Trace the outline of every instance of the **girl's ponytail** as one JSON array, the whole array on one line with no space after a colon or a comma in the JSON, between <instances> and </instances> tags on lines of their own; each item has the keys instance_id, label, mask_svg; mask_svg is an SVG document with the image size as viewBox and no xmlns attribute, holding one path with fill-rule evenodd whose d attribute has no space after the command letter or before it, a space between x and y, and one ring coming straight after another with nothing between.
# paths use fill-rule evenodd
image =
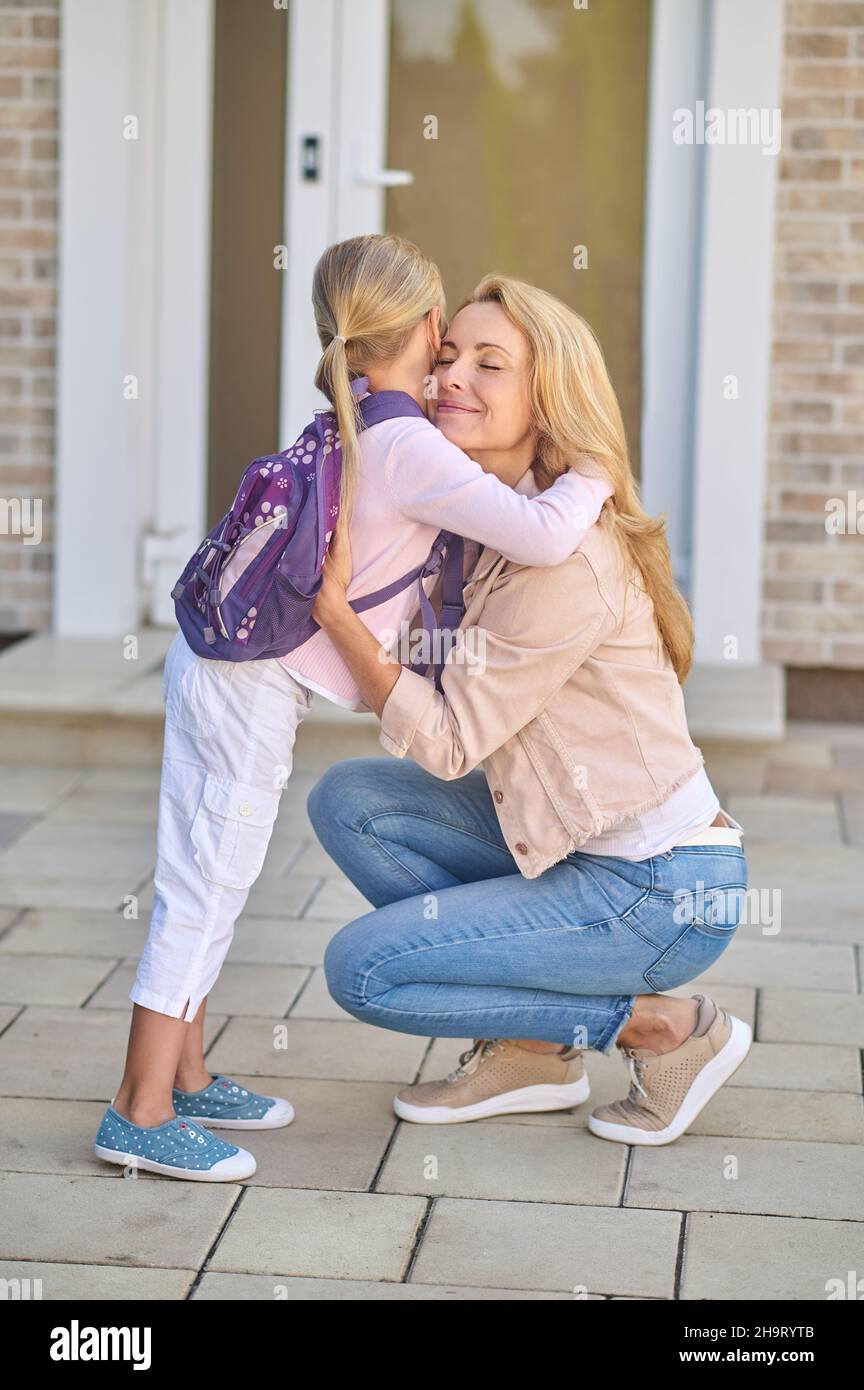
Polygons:
<instances>
[{"instance_id":1,"label":"girl's ponytail","mask_svg":"<svg viewBox=\"0 0 864 1390\"><path fill-rule=\"evenodd\" d=\"M322 352L315 375L315 386L329 400L337 418L342 450L341 518L349 518L359 478L361 416L351 382L394 360L403 352L417 323L437 305L445 318L446 306L440 274L436 265L412 243L393 234L372 234L349 239L327 248L318 261L313 276L312 300Z\"/></svg>"},{"instance_id":2,"label":"girl's ponytail","mask_svg":"<svg viewBox=\"0 0 864 1390\"><path fill-rule=\"evenodd\" d=\"M340 495L340 515L344 520L350 517L359 477L360 462L359 433L361 420L357 399L351 388L351 376L347 358L347 345L342 335L334 335L324 349L315 374L315 386L331 403L335 411L340 441L342 460Z\"/></svg>"}]
</instances>

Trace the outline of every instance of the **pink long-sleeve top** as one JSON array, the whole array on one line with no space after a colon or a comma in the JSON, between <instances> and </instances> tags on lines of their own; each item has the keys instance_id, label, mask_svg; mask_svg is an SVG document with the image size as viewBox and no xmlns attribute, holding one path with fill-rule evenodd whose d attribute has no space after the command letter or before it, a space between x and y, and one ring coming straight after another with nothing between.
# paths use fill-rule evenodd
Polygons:
<instances>
[{"instance_id":1,"label":"pink long-sleeve top","mask_svg":"<svg viewBox=\"0 0 864 1390\"><path fill-rule=\"evenodd\" d=\"M438 531L445 528L494 549L517 563L536 566L558 565L578 547L612 490L607 480L569 471L536 498L526 494L536 489L530 469L516 490L483 469L450 441L426 418L407 416L381 421L360 431L361 470L349 532L354 574L346 592L349 600L380 589L425 562ZM303 685L354 711L366 709L355 681L327 634L322 629L280 660ZM377 637L399 631L418 611L419 589L417 580L400 593L358 616ZM436 576L423 580L427 594L432 591Z\"/></svg>"}]
</instances>

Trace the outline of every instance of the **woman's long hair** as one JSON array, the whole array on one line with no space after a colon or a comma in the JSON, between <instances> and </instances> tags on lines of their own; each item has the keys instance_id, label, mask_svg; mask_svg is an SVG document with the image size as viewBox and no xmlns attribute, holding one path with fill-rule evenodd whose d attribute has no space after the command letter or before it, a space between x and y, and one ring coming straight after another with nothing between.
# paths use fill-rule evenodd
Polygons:
<instances>
[{"instance_id":1,"label":"woman's long hair","mask_svg":"<svg viewBox=\"0 0 864 1390\"><path fill-rule=\"evenodd\" d=\"M358 438L359 412L350 386L353 379L366 375L370 367L390 362L403 353L411 333L424 315L437 305L444 319L446 304L440 273L436 265L413 244L397 235L369 233L329 246L318 260L313 277L312 301L322 352L315 375L315 385L331 403L337 416L342 455L341 514L344 521L349 517L359 475L360 458Z\"/></svg>"},{"instance_id":2,"label":"woman's long hair","mask_svg":"<svg viewBox=\"0 0 864 1390\"><path fill-rule=\"evenodd\" d=\"M599 344L587 321L551 294L512 278L491 274L483 278L465 303L496 302L525 336L532 352L529 385L532 416L540 435L533 471L539 487L546 488L569 467L596 474L593 459L615 488L601 515L601 524L613 528L652 600L657 628L680 682L686 680L692 661L694 634L690 610L674 581L664 515L654 519L643 510L629 458L622 416Z\"/></svg>"}]
</instances>

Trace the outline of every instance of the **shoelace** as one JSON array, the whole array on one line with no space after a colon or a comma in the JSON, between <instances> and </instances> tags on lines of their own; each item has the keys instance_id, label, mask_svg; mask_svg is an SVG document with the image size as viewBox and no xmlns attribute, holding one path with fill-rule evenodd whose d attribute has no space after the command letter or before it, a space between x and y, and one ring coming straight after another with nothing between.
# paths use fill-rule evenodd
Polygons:
<instances>
[{"instance_id":1,"label":"shoelace","mask_svg":"<svg viewBox=\"0 0 864 1390\"><path fill-rule=\"evenodd\" d=\"M629 1099L633 1099L637 1092L647 1098L647 1093L641 1082L641 1075L646 1063L645 1059L637 1058L630 1049L622 1049L622 1055L631 1077L631 1083Z\"/></svg>"},{"instance_id":2,"label":"shoelace","mask_svg":"<svg viewBox=\"0 0 864 1390\"><path fill-rule=\"evenodd\" d=\"M459 1065L447 1075L447 1082L454 1082L476 1070L482 1060L493 1054L496 1050L500 1050L500 1041L493 1039L475 1039L471 1047L461 1054L459 1060Z\"/></svg>"}]
</instances>

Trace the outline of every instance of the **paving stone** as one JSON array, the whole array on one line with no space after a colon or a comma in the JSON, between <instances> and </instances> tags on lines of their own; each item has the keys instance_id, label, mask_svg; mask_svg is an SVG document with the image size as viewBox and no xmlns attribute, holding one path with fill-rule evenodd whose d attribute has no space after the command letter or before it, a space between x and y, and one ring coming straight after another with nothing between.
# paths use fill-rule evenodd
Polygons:
<instances>
[{"instance_id":1,"label":"paving stone","mask_svg":"<svg viewBox=\"0 0 864 1390\"><path fill-rule=\"evenodd\" d=\"M575 1288L597 1293L617 1293L653 1297L673 1297L681 1216L677 1212L641 1211L612 1207L574 1206L561 1204L441 1198L435 1203L412 1274L412 1282L469 1286L542 1289L572 1293Z\"/></svg>"},{"instance_id":2,"label":"paving stone","mask_svg":"<svg viewBox=\"0 0 864 1390\"><path fill-rule=\"evenodd\" d=\"M0 812L0 849L13 843L32 822L32 815L7 812Z\"/></svg>"},{"instance_id":3,"label":"paving stone","mask_svg":"<svg viewBox=\"0 0 864 1390\"><path fill-rule=\"evenodd\" d=\"M231 948L231 959L238 962L270 962L274 964L316 966L322 963L327 944L337 928L333 922L323 922L307 918L281 917L253 917L244 915L237 922Z\"/></svg>"},{"instance_id":4,"label":"paving stone","mask_svg":"<svg viewBox=\"0 0 864 1390\"><path fill-rule=\"evenodd\" d=\"M23 1284L30 1279L34 1298L37 1280L40 1300L71 1302L87 1301L136 1302L185 1300L196 1276L194 1269L153 1269L112 1266L105 1264L61 1263L36 1261L0 1261L0 1278L9 1281L17 1279Z\"/></svg>"},{"instance_id":5,"label":"paving stone","mask_svg":"<svg viewBox=\"0 0 864 1390\"><path fill-rule=\"evenodd\" d=\"M742 1065L726 1084L732 1088L739 1087L846 1092L860 1095L862 1088L860 1057L854 1047L754 1041Z\"/></svg>"},{"instance_id":6,"label":"paving stone","mask_svg":"<svg viewBox=\"0 0 864 1390\"><path fill-rule=\"evenodd\" d=\"M838 992L798 989L766 989L761 994L758 1033L760 1040L768 1042L807 1042L864 1047L864 996Z\"/></svg>"},{"instance_id":7,"label":"paving stone","mask_svg":"<svg viewBox=\"0 0 864 1390\"><path fill-rule=\"evenodd\" d=\"M507 1290L466 1286L442 1286L395 1282L376 1282L365 1280L310 1279L294 1277L274 1280L273 1276L220 1274L207 1272L192 1295L193 1300L264 1301L525 1301L573 1299L570 1294L538 1290ZM591 1301L603 1301L600 1295L588 1295Z\"/></svg>"},{"instance_id":8,"label":"paving stone","mask_svg":"<svg viewBox=\"0 0 864 1390\"><path fill-rule=\"evenodd\" d=\"M376 1186L376 1191L484 1199L608 1206L619 1203L627 1156L626 1145L598 1147L595 1136L562 1128L543 1129L524 1125L499 1125L492 1118L486 1122L436 1126L401 1124Z\"/></svg>"},{"instance_id":9,"label":"paving stone","mask_svg":"<svg viewBox=\"0 0 864 1390\"><path fill-rule=\"evenodd\" d=\"M0 904L32 908L54 908L68 910L92 910L113 911L121 908L129 895L135 894L140 878L136 875L108 875L74 878L69 876L53 878L43 876L0 873Z\"/></svg>"},{"instance_id":10,"label":"paving stone","mask_svg":"<svg viewBox=\"0 0 864 1390\"><path fill-rule=\"evenodd\" d=\"M110 876L143 879L152 869L155 857L155 831L154 827L106 822L85 822L43 818L19 835L14 844L0 852L0 875L11 878L40 877L48 867L53 878L67 877L73 880L94 879L110 870Z\"/></svg>"},{"instance_id":11,"label":"paving stone","mask_svg":"<svg viewBox=\"0 0 864 1390\"><path fill-rule=\"evenodd\" d=\"M113 964L107 959L82 956L58 956L7 954L2 957L2 968L0 972L0 997L4 1003L20 1003L51 1006L56 1005L81 1006L112 970Z\"/></svg>"},{"instance_id":12,"label":"paving stone","mask_svg":"<svg viewBox=\"0 0 864 1390\"><path fill-rule=\"evenodd\" d=\"M237 1184L209 1184L178 1181L139 1171L135 1178L109 1178L0 1172L0 1206L5 1213L0 1236L0 1259L11 1260L171 1268L184 1271L200 1267L229 1216L242 1188Z\"/></svg>"},{"instance_id":13,"label":"paving stone","mask_svg":"<svg viewBox=\"0 0 864 1390\"><path fill-rule=\"evenodd\" d=\"M864 786L864 767L807 767L781 766L773 767L769 765L765 789L768 794L794 794L810 796L832 796L860 792Z\"/></svg>"},{"instance_id":14,"label":"paving stone","mask_svg":"<svg viewBox=\"0 0 864 1390\"><path fill-rule=\"evenodd\" d=\"M846 843L856 846L864 846L864 794L858 793L850 793L842 796L841 800L843 831L843 836ZM864 767L861 774L864 776Z\"/></svg>"},{"instance_id":15,"label":"paving stone","mask_svg":"<svg viewBox=\"0 0 864 1390\"><path fill-rule=\"evenodd\" d=\"M371 904L346 879L337 879L325 878L308 905L306 914L316 918L333 921L343 925L371 911Z\"/></svg>"},{"instance_id":16,"label":"paving stone","mask_svg":"<svg viewBox=\"0 0 864 1390\"><path fill-rule=\"evenodd\" d=\"M747 849L753 839L772 840L784 839L787 843L808 846L841 844L841 837L837 804L833 797L820 798L735 794L727 799L725 809L745 828Z\"/></svg>"},{"instance_id":17,"label":"paving stone","mask_svg":"<svg viewBox=\"0 0 864 1390\"><path fill-rule=\"evenodd\" d=\"M30 1007L25 1009L0 1037L0 1088L6 1095L102 1101L106 1105L116 1092L122 1076L127 1046L132 1004L125 1011ZM224 1017L207 1011L204 1034L206 1050L225 1022Z\"/></svg>"},{"instance_id":18,"label":"paving stone","mask_svg":"<svg viewBox=\"0 0 864 1390\"><path fill-rule=\"evenodd\" d=\"M738 1136L780 1140L825 1141L842 1144L864 1144L864 1117L860 1096L822 1091L780 1090L726 1085L715 1095L688 1130L688 1134Z\"/></svg>"},{"instance_id":19,"label":"paving stone","mask_svg":"<svg viewBox=\"0 0 864 1390\"><path fill-rule=\"evenodd\" d=\"M860 1221L864 1220L864 1149L858 1146L829 1143L806 1143L735 1137L703 1137L687 1133L672 1144L655 1148L636 1146L624 1202L626 1207L739 1212ZM724 1176L733 1170L729 1159L738 1161L738 1178Z\"/></svg>"},{"instance_id":20,"label":"paving stone","mask_svg":"<svg viewBox=\"0 0 864 1390\"><path fill-rule=\"evenodd\" d=\"M770 889L780 888L784 907L797 903L800 909L804 904L824 920L834 908L857 914L862 908L862 870L860 850L847 845L810 843L802 854L801 845L784 840L772 840L748 845L747 854L750 885Z\"/></svg>"},{"instance_id":21,"label":"paving stone","mask_svg":"<svg viewBox=\"0 0 864 1390\"><path fill-rule=\"evenodd\" d=\"M0 956L6 953L15 954L75 957L105 957L115 960L140 953L146 938L148 923L142 919L128 920L119 912L55 909L45 908L16 912L17 922L0 940Z\"/></svg>"},{"instance_id":22,"label":"paving stone","mask_svg":"<svg viewBox=\"0 0 864 1390\"><path fill-rule=\"evenodd\" d=\"M820 1301L827 1298L831 1279L846 1282L849 1270L861 1271L864 1231L853 1221L804 1220L758 1215L732 1215L721 1213L693 1213L688 1219L680 1298L690 1300Z\"/></svg>"},{"instance_id":23,"label":"paving stone","mask_svg":"<svg viewBox=\"0 0 864 1390\"><path fill-rule=\"evenodd\" d=\"M802 941L822 945L839 944L864 945L864 911L839 908L835 906L826 907L803 898L794 888L781 896L780 929L779 938L784 941Z\"/></svg>"},{"instance_id":24,"label":"paving stone","mask_svg":"<svg viewBox=\"0 0 864 1390\"><path fill-rule=\"evenodd\" d=\"M158 807L158 778L156 784L120 787L110 787L85 781L67 794L51 811L48 821L54 826L71 822L148 826L155 825Z\"/></svg>"},{"instance_id":25,"label":"paving stone","mask_svg":"<svg viewBox=\"0 0 864 1390\"><path fill-rule=\"evenodd\" d=\"M857 986L855 957L851 946L814 945L781 941L783 923L777 936L759 940L739 939L740 927L734 939L715 963L699 977L700 981L712 986L716 983L793 988L797 986L815 989L856 992Z\"/></svg>"},{"instance_id":26,"label":"paving stone","mask_svg":"<svg viewBox=\"0 0 864 1390\"><path fill-rule=\"evenodd\" d=\"M336 1002L329 993L323 969L319 967L313 971L309 980L299 997L290 1009L290 1018L353 1020L353 1017Z\"/></svg>"},{"instance_id":27,"label":"paving stone","mask_svg":"<svg viewBox=\"0 0 864 1390\"><path fill-rule=\"evenodd\" d=\"M304 1191L252 1188L246 1193L208 1266L213 1271L266 1273L347 1279L400 1280L407 1266L426 1205L421 1199L364 1192Z\"/></svg>"},{"instance_id":28,"label":"paving stone","mask_svg":"<svg viewBox=\"0 0 864 1390\"><path fill-rule=\"evenodd\" d=\"M309 969L301 967L241 964L229 960L224 965L208 999L208 1005L221 1014L266 1017L285 1015L309 974ZM137 962L122 964L88 1002L88 1008L121 1008L132 1005L129 999L137 968Z\"/></svg>"},{"instance_id":29,"label":"paving stone","mask_svg":"<svg viewBox=\"0 0 864 1390\"><path fill-rule=\"evenodd\" d=\"M240 1070L251 1076L260 1075L370 1081L413 1082L426 1045L426 1039L357 1023L334 1021L233 1018L207 1056L208 1064L224 1072Z\"/></svg>"},{"instance_id":30,"label":"paving stone","mask_svg":"<svg viewBox=\"0 0 864 1390\"><path fill-rule=\"evenodd\" d=\"M398 1121L391 1105L396 1087L391 1083L253 1077L232 1073L234 1080L262 1094L289 1098L295 1109L295 1119L286 1128L247 1135L248 1147L253 1147L259 1168L245 1186L256 1186L362 1191L370 1189ZM233 1142L245 1143L238 1132Z\"/></svg>"},{"instance_id":31,"label":"paving stone","mask_svg":"<svg viewBox=\"0 0 864 1390\"><path fill-rule=\"evenodd\" d=\"M21 814L46 812L56 805L61 798L82 781L83 770L78 768L7 764L0 764L0 811Z\"/></svg>"},{"instance_id":32,"label":"paving stone","mask_svg":"<svg viewBox=\"0 0 864 1390\"><path fill-rule=\"evenodd\" d=\"M324 848L316 838L302 842L296 859L292 866L295 871L303 874L331 878L339 878L340 870Z\"/></svg>"}]
</instances>

